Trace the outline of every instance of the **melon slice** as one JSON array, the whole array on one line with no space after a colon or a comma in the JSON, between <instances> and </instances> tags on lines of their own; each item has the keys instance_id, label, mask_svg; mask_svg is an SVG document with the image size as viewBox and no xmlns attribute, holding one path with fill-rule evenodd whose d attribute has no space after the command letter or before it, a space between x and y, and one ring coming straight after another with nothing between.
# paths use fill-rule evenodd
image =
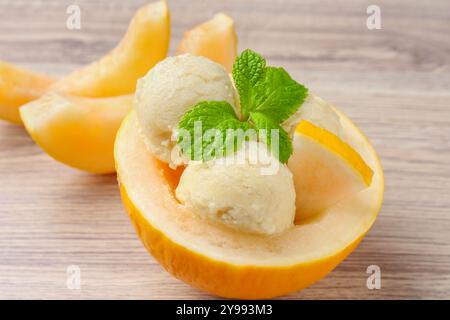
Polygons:
<instances>
[{"instance_id":1,"label":"melon slice","mask_svg":"<svg viewBox=\"0 0 450 320\"><path fill-rule=\"evenodd\" d=\"M168 51L170 32L169 12L165 0L146 5L137 11L130 24L127 33L116 48L98 61L84 67L63 78L54 85L53 90L87 97L106 97L130 94L135 91L136 81L143 76L158 62L166 57Z\"/></svg>"},{"instance_id":2,"label":"melon slice","mask_svg":"<svg viewBox=\"0 0 450 320\"><path fill-rule=\"evenodd\" d=\"M325 210L347 196L352 195L370 186L372 180L373 172L360 155L349 145L332 133L315 125L307 120L302 120L296 129L293 141L293 154L289 160L288 166L293 173L296 192L296 221L300 222Z\"/></svg>"},{"instance_id":3,"label":"melon slice","mask_svg":"<svg viewBox=\"0 0 450 320\"><path fill-rule=\"evenodd\" d=\"M275 297L305 288L326 275L355 248L374 222L382 202L384 186L383 173L376 153L364 135L342 113L338 113L343 130L356 150L373 170L372 182L369 187L358 193L345 198L337 204L328 208L316 219L312 218L278 235L268 236L245 234L214 222L202 219L179 204L173 196L182 170L174 171L154 158L148 151L139 132L136 115L133 110L123 122L116 139L115 150L116 165L123 202L139 236L145 246L161 265L176 277L198 288L222 297L255 299Z\"/></svg>"},{"instance_id":4,"label":"melon slice","mask_svg":"<svg viewBox=\"0 0 450 320\"><path fill-rule=\"evenodd\" d=\"M116 134L122 120L132 107L133 95L129 95L109 98L86 98L55 93L50 93L25 105L20 108L20 114L27 130L36 143L55 159L69 166L94 173L109 173L115 171L113 155L114 141Z\"/></svg>"},{"instance_id":5,"label":"melon slice","mask_svg":"<svg viewBox=\"0 0 450 320\"><path fill-rule=\"evenodd\" d=\"M177 53L187 53L204 56L224 66L228 72L231 72L237 53L237 37L233 19L227 15L222 13L220 13L215 15L212 19L186 32L177 50Z\"/></svg>"},{"instance_id":6,"label":"melon slice","mask_svg":"<svg viewBox=\"0 0 450 320\"><path fill-rule=\"evenodd\" d=\"M0 61L0 118L11 122L19 124L22 122L19 114L19 107L28 102L37 99L42 96L47 89L54 81L51 77L33 72L2 61Z\"/></svg>"}]
</instances>

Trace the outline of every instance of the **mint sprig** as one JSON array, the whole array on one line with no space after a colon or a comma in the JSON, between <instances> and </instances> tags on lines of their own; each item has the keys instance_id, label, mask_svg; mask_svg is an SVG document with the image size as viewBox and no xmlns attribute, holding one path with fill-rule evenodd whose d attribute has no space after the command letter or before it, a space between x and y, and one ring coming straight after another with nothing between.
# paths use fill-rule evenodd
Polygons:
<instances>
[{"instance_id":1,"label":"mint sprig","mask_svg":"<svg viewBox=\"0 0 450 320\"><path fill-rule=\"evenodd\" d=\"M258 54L248 49L243 51L234 63L232 73L235 85L239 93L242 116L247 119L249 115L249 112L252 108L254 95L253 90L256 84L260 81L264 74L266 63L265 59Z\"/></svg>"},{"instance_id":2,"label":"mint sprig","mask_svg":"<svg viewBox=\"0 0 450 320\"><path fill-rule=\"evenodd\" d=\"M232 75L239 95L242 119L238 119L233 108L227 101L206 101L198 103L190 111L186 112L179 124L179 130L185 133L179 137L178 142L183 153L193 160L208 160L224 156L228 150L236 151L242 142L237 140L235 136L227 134L231 130L245 130L254 129L258 134L258 139L270 146L274 156L278 157L279 161L283 163L287 162L293 151L292 142L287 132L282 128L281 124L297 111L307 96L309 90L291 78L289 74L282 68L270 67L266 66L266 60L254 51L247 49L238 56L233 66ZM202 138L200 147L195 142L197 138ZM196 124L201 123L201 130L195 130ZM277 136L278 146L274 143L273 138ZM211 131L218 134L212 136Z\"/></svg>"},{"instance_id":3,"label":"mint sprig","mask_svg":"<svg viewBox=\"0 0 450 320\"><path fill-rule=\"evenodd\" d=\"M266 115L262 113L256 112L252 112L250 118L250 122L253 123L258 135L259 140L267 144L272 152L272 155L277 157L281 163L286 163L293 151L292 141L289 137L288 133L275 121ZM277 138L277 144L272 143L273 138ZM277 137L273 135L276 133Z\"/></svg>"},{"instance_id":4,"label":"mint sprig","mask_svg":"<svg viewBox=\"0 0 450 320\"><path fill-rule=\"evenodd\" d=\"M258 112L264 114L277 123L281 123L294 114L303 102L307 95L307 89L302 85L293 80L286 71L282 68L267 67L262 78L256 83L252 91L253 95L252 104L249 111L250 117L253 112Z\"/></svg>"},{"instance_id":5,"label":"mint sprig","mask_svg":"<svg viewBox=\"0 0 450 320\"><path fill-rule=\"evenodd\" d=\"M179 124L179 132L178 143L182 152L192 160L209 160L226 155L226 152L235 151L239 148L241 142L231 136L230 132L240 129L244 132L249 129L249 123L240 121L237 116L232 106L227 101L203 101L195 105L190 111L186 112ZM197 146L196 141L202 143Z\"/></svg>"}]
</instances>

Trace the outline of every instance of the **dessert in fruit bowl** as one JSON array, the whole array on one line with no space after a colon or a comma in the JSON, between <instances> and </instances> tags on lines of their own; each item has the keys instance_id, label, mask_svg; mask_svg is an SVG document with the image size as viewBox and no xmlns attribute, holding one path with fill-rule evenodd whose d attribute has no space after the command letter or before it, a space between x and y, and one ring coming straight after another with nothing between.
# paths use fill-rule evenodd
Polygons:
<instances>
[{"instance_id":1,"label":"dessert in fruit bowl","mask_svg":"<svg viewBox=\"0 0 450 320\"><path fill-rule=\"evenodd\" d=\"M231 78L222 66L203 57L184 55L170 57L160 62L138 82L133 111L123 121L115 141L115 162L123 200L136 230L145 246L164 268L178 278L198 288L223 297L236 298L269 298L286 294L307 287L327 274L355 248L374 222L381 205L384 185L382 169L375 151L360 130L340 111L312 93L304 86L296 81L282 68L268 66L265 58L248 48L235 59Z\"/></svg>"}]
</instances>

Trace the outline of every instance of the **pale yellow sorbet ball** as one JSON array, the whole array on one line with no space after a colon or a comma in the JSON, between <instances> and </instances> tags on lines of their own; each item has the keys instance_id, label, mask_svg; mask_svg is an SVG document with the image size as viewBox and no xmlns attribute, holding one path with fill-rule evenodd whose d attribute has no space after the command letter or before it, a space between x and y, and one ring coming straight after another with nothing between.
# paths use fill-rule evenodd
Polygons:
<instances>
[{"instance_id":1,"label":"pale yellow sorbet ball","mask_svg":"<svg viewBox=\"0 0 450 320\"><path fill-rule=\"evenodd\" d=\"M141 131L149 151L156 157L174 167L180 164L175 158L173 150L176 145L176 138L174 134L183 115L197 103L203 101L227 101L235 108L235 90L228 74L222 66L204 57L185 54L180 56L169 57L159 63L149 71L147 75L138 81L135 102L135 106Z\"/></svg>"},{"instance_id":2,"label":"pale yellow sorbet ball","mask_svg":"<svg viewBox=\"0 0 450 320\"><path fill-rule=\"evenodd\" d=\"M179 184L176 190L176 197L186 207L199 216L219 222L231 227L245 232L268 235L279 233L288 229L294 225L295 209L295 201L296 197L292 173L285 164L279 163L277 159L272 158L272 163L277 164L277 170L262 170L265 164L257 163L251 163L248 156L243 155L244 162L237 163L226 158L222 161L212 161L200 163L192 163L188 165L182 174ZM248 147L240 150L236 156L230 155L229 157L241 157L241 153L250 148ZM264 144L251 141L249 144L258 144L258 147L265 148Z\"/></svg>"}]
</instances>

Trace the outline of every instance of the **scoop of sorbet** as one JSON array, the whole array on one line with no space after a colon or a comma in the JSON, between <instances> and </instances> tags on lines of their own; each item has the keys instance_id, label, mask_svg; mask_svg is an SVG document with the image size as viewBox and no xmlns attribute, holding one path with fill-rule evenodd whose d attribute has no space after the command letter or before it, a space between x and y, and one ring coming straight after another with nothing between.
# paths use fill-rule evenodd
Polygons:
<instances>
[{"instance_id":1,"label":"scoop of sorbet","mask_svg":"<svg viewBox=\"0 0 450 320\"><path fill-rule=\"evenodd\" d=\"M218 221L239 230L251 233L269 235L279 233L293 226L295 214L295 191L292 174L285 164L281 164L276 158L270 158L271 165L276 164L277 169L267 170L267 161L251 161L248 150L256 150L254 146L267 150L264 144L252 141L244 145L237 154L233 154L219 161L212 161L201 163L192 163L187 166L182 175L176 191L176 196L181 203L199 216Z\"/></svg>"},{"instance_id":2,"label":"scoop of sorbet","mask_svg":"<svg viewBox=\"0 0 450 320\"><path fill-rule=\"evenodd\" d=\"M173 156L173 148L177 145L173 135L183 115L200 101L226 101L235 107L235 95L233 86L229 76L222 66L203 57L186 54L173 57L169 57L159 63L149 71L147 75L138 81L136 93L135 106L141 131L149 151L160 160L168 163L173 167L178 166Z\"/></svg>"}]
</instances>

